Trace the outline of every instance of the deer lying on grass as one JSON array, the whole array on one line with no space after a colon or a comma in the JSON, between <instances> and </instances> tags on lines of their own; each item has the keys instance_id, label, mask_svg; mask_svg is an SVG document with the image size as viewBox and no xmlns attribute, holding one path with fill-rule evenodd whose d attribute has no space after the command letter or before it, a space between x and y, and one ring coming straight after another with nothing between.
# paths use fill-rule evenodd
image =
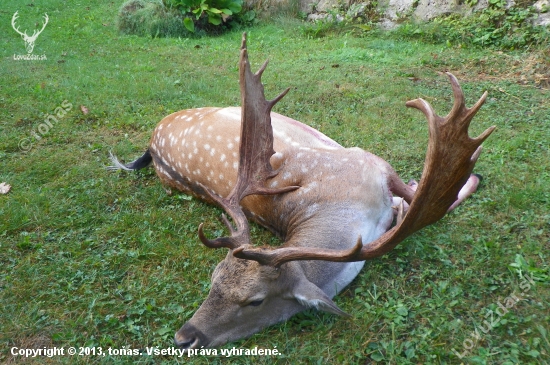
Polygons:
<instances>
[{"instance_id":1,"label":"deer lying on grass","mask_svg":"<svg viewBox=\"0 0 550 365\"><path fill-rule=\"evenodd\" d=\"M487 93L470 109L465 107L463 94L455 77L448 73L455 99L451 112L444 118L437 116L430 105L421 98L407 102L407 106L421 110L428 119L430 137L424 170L418 188L403 183L391 166L380 158L358 148L344 148L318 131L289 118L270 112L274 105L287 93L288 89L271 101L265 99L261 77L267 61L255 75L250 70L244 34L240 57L240 82L243 108L204 108L185 110L168 115L155 127L148 151L134 162L123 165L113 156L114 169L135 170L146 166L152 161L163 184L221 206L232 218L233 223L223 215L223 221L232 235L211 240L207 238L201 224L197 232L203 244L211 248L228 248L229 252L213 273L210 293L196 313L175 335L175 344L185 349L212 347L249 336L267 326L282 321L309 307L345 316L331 299L357 276L366 260L385 254L412 233L442 218L448 211L476 189L476 177L470 174L481 151L480 145L493 132L493 126L473 140L468 135L468 124L484 102ZM252 245L247 217L266 227L285 240L281 248L260 248ZM404 204L394 213L394 195L410 205L406 213ZM390 229L395 214L397 223Z\"/></svg>"}]
</instances>

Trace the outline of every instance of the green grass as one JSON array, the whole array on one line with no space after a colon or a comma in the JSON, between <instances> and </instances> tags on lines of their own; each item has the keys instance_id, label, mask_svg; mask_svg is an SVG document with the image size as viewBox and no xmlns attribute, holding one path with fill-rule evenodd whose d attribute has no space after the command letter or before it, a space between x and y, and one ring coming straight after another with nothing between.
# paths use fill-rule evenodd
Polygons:
<instances>
[{"instance_id":1,"label":"green grass","mask_svg":"<svg viewBox=\"0 0 550 365\"><path fill-rule=\"evenodd\" d=\"M201 245L196 234L199 222L216 220L218 209L182 195L167 196L151 169L134 174L105 172L109 150L130 161L145 150L153 127L167 114L191 107L239 105L237 61L241 32L234 32L215 37L187 39L155 39L121 35L116 32L115 15L121 2L91 1L80 5L51 0L30 7L13 0L4 2L0 14L2 39L0 77L0 182L10 183L13 191L0 197L0 363L21 363L10 355L10 348L75 347L136 348L172 346L172 334L190 318L207 295L212 270L225 254L222 250L210 250ZM345 146L365 148L389 161L405 180L420 177L427 141L427 128L422 114L404 107L404 101L422 96L444 115L452 105L450 85L440 71L450 70L461 80L469 106L487 89L490 98L473 121L472 136L495 124L497 129L486 143L475 171L486 177L478 193L441 221L412 236L386 256L369 262L359 277L334 300L354 318L349 320L310 310L226 348L278 347L280 358L234 357L230 363L437 364L544 364L550 362L549 268L550 101L548 86L540 81L549 65L544 50L503 53L422 43L379 32L365 33L360 37L343 33L310 40L301 22L283 19L248 29L250 58L255 69L268 57L271 63L264 77L268 98L289 86L293 89L275 110L313 126ZM120 356L31 358L27 363L226 363L220 357L177 359L171 356L137 357ZM46 11L51 21L37 40L34 54L48 56L46 61L14 61L12 55L25 53L23 41L10 27L10 18L19 9L21 29L32 29ZM495 326L476 342L469 355L460 360L451 349L462 353L489 310L498 310L498 302L521 292L526 293ZM66 99L73 107L38 140L32 134ZM255 242L276 242L269 233L254 225ZM517 272L526 273L537 283L526 290ZM18 141L28 137L33 144L29 152L21 152ZM90 111L83 115L81 104Z\"/></svg>"}]
</instances>

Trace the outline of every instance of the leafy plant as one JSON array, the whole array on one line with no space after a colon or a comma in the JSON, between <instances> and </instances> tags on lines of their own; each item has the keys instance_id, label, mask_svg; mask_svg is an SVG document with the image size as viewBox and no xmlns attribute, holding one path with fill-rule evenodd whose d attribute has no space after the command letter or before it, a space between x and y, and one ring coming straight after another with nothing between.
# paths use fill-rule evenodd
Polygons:
<instances>
[{"instance_id":1,"label":"leafy plant","mask_svg":"<svg viewBox=\"0 0 550 365\"><path fill-rule=\"evenodd\" d=\"M219 26L229 21L233 16L245 14L242 18L246 21L251 21L254 17L254 13L248 12L243 12L243 0L163 0L163 4L168 8L174 9L180 12L183 16L183 23L186 29L191 32L195 32L195 25L201 25L204 27L209 24L213 26Z\"/></svg>"},{"instance_id":2,"label":"leafy plant","mask_svg":"<svg viewBox=\"0 0 550 365\"><path fill-rule=\"evenodd\" d=\"M547 28L533 25L529 20L533 14L533 9L529 7L525 8L518 6L506 8L506 2L502 0L490 0L488 8L474 13L470 16L466 17L458 15L442 16L427 24L419 24L407 23L401 26L397 32L408 37L417 38L436 43L445 43L449 45L467 45L479 47L489 47L499 49L518 49L529 45L536 46L547 44L550 39L550 33Z\"/></svg>"}]
</instances>

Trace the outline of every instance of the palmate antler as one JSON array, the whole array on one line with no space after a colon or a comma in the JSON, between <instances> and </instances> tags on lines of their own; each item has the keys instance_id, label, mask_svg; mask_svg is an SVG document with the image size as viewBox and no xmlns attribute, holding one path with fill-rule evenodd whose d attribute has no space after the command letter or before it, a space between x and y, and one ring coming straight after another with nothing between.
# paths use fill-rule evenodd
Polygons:
<instances>
[{"instance_id":1,"label":"palmate antler","mask_svg":"<svg viewBox=\"0 0 550 365\"><path fill-rule=\"evenodd\" d=\"M240 82L242 107L241 112L241 128L238 175L236 184L228 197L222 198L204 186L202 186L209 196L223 208L231 217L237 226L236 230L226 217L222 216L225 224L231 232L231 236L210 240L204 235L202 223L199 227L199 237L206 246L213 248L225 247L233 249L250 243L249 225L246 217L240 206L240 201L245 197L252 194L270 195L283 193L296 190L299 186L290 186L277 189L265 188L265 182L269 179L275 177L278 172L273 170L269 161L271 156L275 153L273 149L273 133L270 114L274 105L285 96L289 89L287 89L274 99L270 101L266 101L261 80L262 73L267 66L267 60L263 65L254 75L251 70L246 47L246 33L243 33L240 60Z\"/></svg>"},{"instance_id":2,"label":"palmate antler","mask_svg":"<svg viewBox=\"0 0 550 365\"><path fill-rule=\"evenodd\" d=\"M406 215L390 230L373 242L363 245L360 235L356 244L351 250L336 250L302 247L285 247L271 250L262 248L240 247L233 251L235 257L257 261L262 264L278 267L287 261L302 260L321 260L341 262L361 261L381 256L390 251L408 236L424 227L437 221L443 217L456 199L460 190L467 180L481 152L481 145L496 127L487 128L479 137L473 139L468 136L468 128L472 119L486 99L486 92L472 108L466 108L463 93L456 78L448 72L454 96L454 104L450 113L444 118L437 115L429 103L422 99L418 99L407 102L406 105L420 110L425 114L429 124L429 141L424 170L418 187Z\"/></svg>"},{"instance_id":3,"label":"palmate antler","mask_svg":"<svg viewBox=\"0 0 550 365\"><path fill-rule=\"evenodd\" d=\"M297 260L320 260L341 262L362 261L380 256L390 251L398 244L413 233L442 218L456 199L460 190L467 181L481 151L480 145L495 130L493 126L484 131L479 137L473 139L468 136L468 128L472 119L483 104L487 95L486 91L472 108L466 108L463 93L456 78L448 72L454 96L454 104L450 113L444 118L437 115L429 103L422 99L411 100L405 105L421 110L425 115L429 124L429 141L424 170L418 187L406 215L399 217L397 225L373 242L363 245L360 235L356 244L351 250L337 250L303 247L284 247L275 249L257 248L251 246L248 222L239 202L245 197L252 194L277 194L292 191L299 187L294 186L278 189L265 188L266 180L277 175L268 161L274 153L270 112L273 106L287 93L288 89L271 101L266 101L261 82L261 76L267 65L267 61L255 75L251 73L246 47L246 34L244 34L241 48L240 69L240 78L242 101L242 113L240 161L236 185L227 198L222 198L203 186L212 199L227 211L237 226L235 230L227 218L223 216L224 222L230 231L232 236L208 240L202 230L203 225L199 225L199 237L206 246L213 248L226 247L232 249L234 257L257 261L261 264L277 267L287 262Z\"/></svg>"}]
</instances>

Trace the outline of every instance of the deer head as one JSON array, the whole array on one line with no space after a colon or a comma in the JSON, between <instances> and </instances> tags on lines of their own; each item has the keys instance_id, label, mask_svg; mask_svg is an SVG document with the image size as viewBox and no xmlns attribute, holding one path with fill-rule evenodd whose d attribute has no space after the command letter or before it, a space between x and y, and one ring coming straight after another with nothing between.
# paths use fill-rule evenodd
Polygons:
<instances>
[{"instance_id":1,"label":"deer head","mask_svg":"<svg viewBox=\"0 0 550 365\"><path fill-rule=\"evenodd\" d=\"M279 174L272 167L269 161L274 152L273 147L273 136L270 115L272 107L287 93L288 89L271 101L266 101L260 78L267 65L267 61L255 75L251 72L246 49L246 40L244 36L241 49L240 72L242 103L242 118L237 183L226 199L221 197L205 186L201 186L212 200L225 209L235 223L236 227L223 215L222 219L232 236L208 240L203 231L203 225L199 225L199 236L204 245L211 248L230 248L227 257L216 268L212 276L212 286L209 296L189 322L184 325L176 335L176 343L183 348L196 348L202 346L214 346L255 333L263 327L287 318L291 315L303 309L302 304L313 303L317 306L322 306L333 313L344 314L323 291L308 280L298 266L294 267L290 265L283 270L267 265L262 265L255 261L239 259L233 254L238 250L251 245L247 219L239 203L247 196L256 194L267 195L283 194L300 188L292 185L276 189L266 187L265 182ZM214 326L204 326L205 323L215 323Z\"/></svg>"},{"instance_id":2,"label":"deer head","mask_svg":"<svg viewBox=\"0 0 550 365\"><path fill-rule=\"evenodd\" d=\"M32 36L28 36L26 32L21 32L18 27L16 27L15 23L18 17L18 10L13 15L11 23L14 30L19 34L20 34L25 43L25 47L28 54L32 53L35 45L35 42L37 38L45 28L48 22L49 18L47 14L44 14L44 22L42 28L39 30L34 30Z\"/></svg>"},{"instance_id":3,"label":"deer head","mask_svg":"<svg viewBox=\"0 0 550 365\"><path fill-rule=\"evenodd\" d=\"M340 315L347 315L330 299L360 271L363 261L383 255L414 232L440 219L456 201L460 191L467 181L481 150L480 146L493 130L492 126L476 139L468 137L468 125L484 101L487 93L470 109L466 108L462 91L455 77L448 73L455 100L451 112L444 118L438 116L426 101L419 99L408 102L407 106L421 110L428 118L430 137L424 170L417 190L405 185L386 162L359 149L337 149L329 141L332 167L345 158L344 152L356 159L372 159L368 169L350 172L364 175L363 182L370 183L370 203L375 202L383 213L372 219L386 222L363 226L365 213L355 211L354 197L345 198L353 188L353 183L347 188L333 181L326 196L315 194L315 201L291 204L291 199L306 191L305 178L292 180L280 175L280 169L287 168L295 160L274 155L271 108L287 93L288 89L270 102L265 99L261 76L267 65L267 61L256 74L251 73L244 34L241 48L240 65L240 83L242 100L239 160L236 181L230 193L222 197L210 186L197 182L190 191L222 207L230 217L221 217L231 236L207 239L202 223L198 231L201 242L209 248L228 248L227 257L218 264L212 276L212 286L207 298L193 316L175 335L176 344L185 349L216 346L248 336L269 325L285 320L309 306ZM273 211L276 216L291 216L288 229L283 233L286 243L280 248L254 247L251 242L245 206L248 215L256 216L255 211ZM172 155L160 151L165 141L157 134L152 140L150 151L162 181L177 187L190 181L176 176L177 167ZM407 212L401 204L395 226L384 234L391 221L387 222L391 198L387 196L390 191L403 197L410 206ZM315 213L313 207L324 199L331 202ZM366 207L369 213L377 207ZM299 157L295 150L293 158Z\"/></svg>"}]
</instances>

